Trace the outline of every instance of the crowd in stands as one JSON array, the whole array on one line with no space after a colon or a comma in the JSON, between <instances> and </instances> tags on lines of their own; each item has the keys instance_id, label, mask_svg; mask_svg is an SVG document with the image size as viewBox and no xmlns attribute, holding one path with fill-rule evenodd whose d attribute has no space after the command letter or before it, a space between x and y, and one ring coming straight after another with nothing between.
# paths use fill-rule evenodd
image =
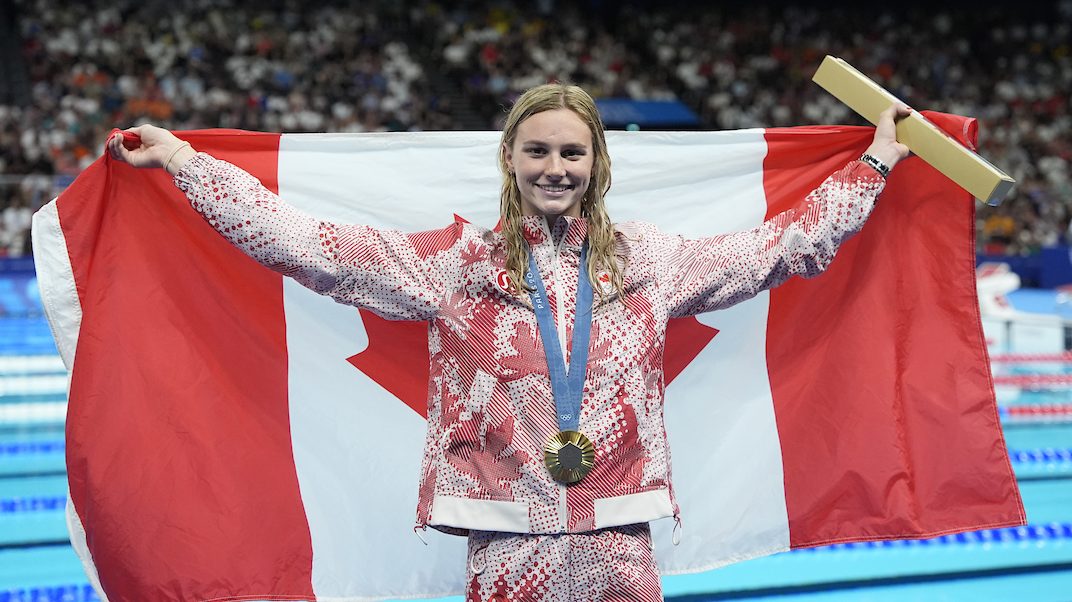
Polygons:
<instances>
[{"instance_id":1,"label":"crowd in stands","mask_svg":"<svg viewBox=\"0 0 1072 602\"><path fill-rule=\"evenodd\" d=\"M843 57L914 106L979 118L981 153L1020 182L999 208L979 207L979 251L1020 254L1067 241L1072 205L1072 96L1072 0L1005 8L977 3L941 8L915 1L866 11L834 6L805 8L763 1L733 7L686 2L559 2L555 0L443 2L331 1L310 4L284 0L257 3L238 0L115 0L108 2L62 3L55 0L14 0L22 54L31 84L28 105L0 104L0 254L25 252L25 217L97 157L110 128L150 121L176 130L217 127L293 132L343 132L498 128L512 99L525 88L552 80L575 82L599 97L680 100L696 112L704 130L859 122L856 116L809 80L825 53Z\"/></svg>"}]
</instances>

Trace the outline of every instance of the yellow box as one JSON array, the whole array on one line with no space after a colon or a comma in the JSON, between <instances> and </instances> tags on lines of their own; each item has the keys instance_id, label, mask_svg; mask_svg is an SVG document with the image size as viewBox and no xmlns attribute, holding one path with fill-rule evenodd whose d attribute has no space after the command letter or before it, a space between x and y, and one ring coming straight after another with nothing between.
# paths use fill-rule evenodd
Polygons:
<instances>
[{"instance_id":1,"label":"yellow box","mask_svg":"<svg viewBox=\"0 0 1072 602\"><path fill-rule=\"evenodd\" d=\"M917 112L913 112L896 124L897 140L908 146L911 151L976 197L991 205L999 205L1016 181L975 153L966 148ZM814 81L867 120L877 125L880 113L894 103L900 100L840 58L827 55L813 77Z\"/></svg>"}]
</instances>

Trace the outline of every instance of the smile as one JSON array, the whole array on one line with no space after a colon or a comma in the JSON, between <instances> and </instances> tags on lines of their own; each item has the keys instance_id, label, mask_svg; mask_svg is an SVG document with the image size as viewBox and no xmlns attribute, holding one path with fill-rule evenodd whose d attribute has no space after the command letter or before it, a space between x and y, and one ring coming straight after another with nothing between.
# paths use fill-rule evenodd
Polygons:
<instances>
[{"instance_id":1,"label":"smile","mask_svg":"<svg viewBox=\"0 0 1072 602\"><path fill-rule=\"evenodd\" d=\"M536 186L547 192L561 192L572 189L575 187L572 185L535 184Z\"/></svg>"}]
</instances>

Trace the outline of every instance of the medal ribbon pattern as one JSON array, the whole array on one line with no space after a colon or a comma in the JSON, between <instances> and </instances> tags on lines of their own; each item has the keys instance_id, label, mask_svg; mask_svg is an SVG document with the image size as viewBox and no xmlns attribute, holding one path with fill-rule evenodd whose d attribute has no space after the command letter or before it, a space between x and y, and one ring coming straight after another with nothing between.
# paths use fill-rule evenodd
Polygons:
<instances>
[{"instance_id":1,"label":"medal ribbon pattern","mask_svg":"<svg viewBox=\"0 0 1072 602\"><path fill-rule=\"evenodd\" d=\"M592 319L593 292L587 270L588 242L582 248L579 267L575 317L570 363L567 373L562 349L557 338L554 320L548 305L546 290L530 249L529 266L524 278L530 289L529 293L545 352L555 405L556 417L560 432L545 443L545 463L557 482L571 483L580 481L594 466L594 447L589 439L579 432L579 416L587 365Z\"/></svg>"}]
</instances>

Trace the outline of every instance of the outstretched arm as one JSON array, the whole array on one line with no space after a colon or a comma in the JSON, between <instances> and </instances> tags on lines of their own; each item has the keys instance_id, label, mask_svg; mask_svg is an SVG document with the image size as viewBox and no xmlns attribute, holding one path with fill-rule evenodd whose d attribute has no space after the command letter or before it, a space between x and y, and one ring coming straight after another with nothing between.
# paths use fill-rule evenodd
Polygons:
<instances>
[{"instance_id":1,"label":"outstretched arm","mask_svg":"<svg viewBox=\"0 0 1072 602\"><path fill-rule=\"evenodd\" d=\"M121 134L114 136L107 144L112 156L137 167L163 167L174 176L175 183L207 222L236 247L263 265L295 279L308 288L347 304L368 308L389 319L428 320L435 316L443 292L430 264L418 255L407 235L396 231L382 231L366 226L336 224L314 218L285 203L250 174L232 164L195 151L189 145L165 129L144 125L126 131L139 135L141 143L124 146Z\"/></svg>"},{"instance_id":2,"label":"outstretched arm","mask_svg":"<svg viewBox=\"0 0 1072 602\"><path fill-rule=\"evenodd\" d=\"M863 227L885 182L885 177L869 164L853 161L828 178L801 203L750 230L710 238L689 240L679 237L667 237L662 246L666 277L663 284L673 316L693 315L730 306L780 284L794 275L810 277L823 272L833 259L840 245ZM910 108L895 105L883 112L872 142L865 153L891 169L908 154L908 148L896 140L895 121L908 115Z\"/></svg>"}]
</instances>

